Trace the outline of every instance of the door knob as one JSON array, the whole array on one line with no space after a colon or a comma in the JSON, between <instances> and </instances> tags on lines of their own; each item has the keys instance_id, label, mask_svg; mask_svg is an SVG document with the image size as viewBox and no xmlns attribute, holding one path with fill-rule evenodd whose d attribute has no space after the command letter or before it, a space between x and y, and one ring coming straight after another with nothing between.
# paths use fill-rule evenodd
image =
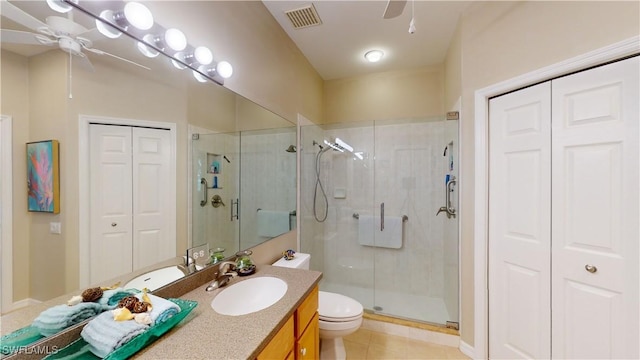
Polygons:
<instances>
[{"instance_id":1,"label":"door knob","mask_svg":"<svg viewBox=\"0 0 640 360\"><path fill-rule=\"evenodd\" d=\"M591 273L595 273L597 271L597 267L589 264L585 265L586 272L587 271Z\"/></svg>"}]
</instances>

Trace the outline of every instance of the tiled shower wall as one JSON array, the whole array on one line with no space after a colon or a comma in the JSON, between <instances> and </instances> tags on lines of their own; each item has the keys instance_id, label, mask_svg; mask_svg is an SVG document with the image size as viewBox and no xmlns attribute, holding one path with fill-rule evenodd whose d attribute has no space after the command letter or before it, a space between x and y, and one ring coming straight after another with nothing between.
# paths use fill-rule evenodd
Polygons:
<instances>
[{"instance_id":1,"label":"tiled shower wall","mask_svg":"<svg viewBox=\"0 0 640 360\"><path fill-rule=\"evenodd\" d=\"M444 188L448 157L443 156L443 151L450 138L443 119L430 119L430 121L400 121L371 123L322 129L316 125L302 128L301 140L304 147L301 164L301 210L303 217L300 231L302 250L312 254L312 268L323 271L325 281L343 286L372 289L365 298L359 299L367 308L378 304L390 294L400 302L405 298L434 299L451 303L444 306L448 309L455 309L455 313L436 317L457 320L457 289L458 285L457 264L457 233L453 234L450 229L457 228L457 220L448 220L444 214L435 215L439 207L444 205ZM353 217L353 213L379 216L379 205L385 202L385 216L409 216L404 226L403 245L399 250L358 245L358 220ZM316 182L315 164L318 147L312 147L312 140L322 143L324 139L332 141L336 136L353 146L355 152L362 151L363 161L348 152L328 151L322 155L320 163L320 179L326 192L329 204L327 220L321 224L313 218L313 194ZM324 213L324 204L319 190L316 196L318 213ZM429 321L429 313L414 316L421 320ZM455 296L450 292L455 289Z\"/></svg>"}]
</instances>

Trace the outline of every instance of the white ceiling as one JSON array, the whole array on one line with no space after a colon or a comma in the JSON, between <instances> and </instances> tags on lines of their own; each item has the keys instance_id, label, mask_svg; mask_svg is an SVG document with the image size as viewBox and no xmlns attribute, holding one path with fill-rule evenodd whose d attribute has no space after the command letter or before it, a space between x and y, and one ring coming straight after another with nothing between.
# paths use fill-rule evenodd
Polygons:
<instances>
[{"instance_id":1,"label":"white ceiling","mask_svg":"<svg viewBox=\"0 0 640 360\"><path fill-rule=\"evenodd\" d=\"M298 29L294 29L284 12L307 5L310 1L281 1L263 0L263 3L324 80L336 79L383 71L412 68L443 63L461 13L469 5L470 1L415 1L415 20L416 32L412 35L408 31L412 13L412 0L408 0L403 13L398 17L391 19L382 19L388 1L360 0L356 1L316 0L312 2L322 21L322 25ZM364 58L364 52L375 48L385 51L385 57L378 63L368 63Z\"/></svg>"}]
</instances>

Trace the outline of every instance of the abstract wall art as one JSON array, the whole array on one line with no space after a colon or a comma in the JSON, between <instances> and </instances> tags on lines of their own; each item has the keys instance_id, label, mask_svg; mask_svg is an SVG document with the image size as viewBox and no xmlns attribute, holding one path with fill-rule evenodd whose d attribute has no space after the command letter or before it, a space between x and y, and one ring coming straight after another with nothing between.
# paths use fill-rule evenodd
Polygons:
<instances>
[{"instance_id":1,"label":"abstract wall art","mask_svg":"<svg viewBox=\"0 0 640 360\"><path fill-rule=\"evenodd\" d=\"M55 140L42 141L27 143L26 148L28 197L28 211L52 213L57 214L60 210L60 201L59 160L59 142Z\"/></svg>"}]
</instances>

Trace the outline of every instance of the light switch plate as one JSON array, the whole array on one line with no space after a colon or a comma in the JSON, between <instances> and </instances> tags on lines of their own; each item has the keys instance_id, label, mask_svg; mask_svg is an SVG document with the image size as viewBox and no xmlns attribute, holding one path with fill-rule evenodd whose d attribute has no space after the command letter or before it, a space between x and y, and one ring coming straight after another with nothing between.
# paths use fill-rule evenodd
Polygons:
<instances>
[{"instance_id":1,"label":"light switch plate","mask_svg":"<svg viewBox=\"0 0 640 360\"><path fill-rule=\"evenodd\" d=\"M61 234L61 223L59 222L50 222L50 233L53 234Z\"/></svg>"}]
</instances>

